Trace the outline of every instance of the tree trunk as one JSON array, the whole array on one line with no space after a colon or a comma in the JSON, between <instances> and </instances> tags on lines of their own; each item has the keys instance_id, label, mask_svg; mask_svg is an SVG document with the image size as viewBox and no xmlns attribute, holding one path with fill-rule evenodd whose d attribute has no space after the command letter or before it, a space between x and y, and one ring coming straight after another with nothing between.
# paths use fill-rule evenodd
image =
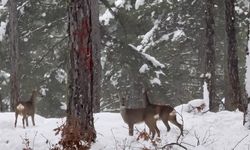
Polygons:
<instances>
[{"instance_id":1,"label":"tree trunk","mask_svg":"<svg viewBox=\"0 0 250 150\"><path fill-rule=\"evenodd\" d=\"M250 45L250 22L248 19L248 27L247 38L246 55L246 70L245 79L246 77L245 82L245 92L247 99L247 101L245 103L245 109L243 121L243 125L245 125L249 130L250 128L250 57L249 53ZM250 18L250 12L249 10L248 15ZM249 3L249 7L250 9L250 5Z\"/></svg>"},{"instance_id":2,"label":"tree trunk","mask_svg":"<svg viewBox=\"0 0 250 150\"><path fill-rule=\"evenodd\" d=\"M235 21L235 11L234 6L235 0L225 0L225 8L226 28L228 44L228 66L227 64L228 70L228 81L229 85L228 92L229 95L225 102L225 106L227 110L235 110L236 108L240 108L238 109L242 110L242 99L241 94L239 77L238 72L238 59L236 47L236 36L234 23Z\"/></svg>"},{"instance_id":3,"label":"tree trunk","mask_svg":"<svg viewBox=\"0 0 250 150\"><path fill-rule=\"evenodd\" d=\"M10 30L9 35L9 43L10 53L11 65L10 82L11 86L10 101L10 107L11 111L14 111L14 107L17 102L18 100L19 102L19 92L20 88L19 77L19 57L18 36L18 29L17 10L17 4L15 0L10 0L8 1L9 19Z\"/></svg>"},{"instance_id":4,"label":"tree trunk","mask_svg":"<svg viewBox=\"0 0 250 150\"><path fill-rule=\"evenodd\" d=\"M3 109L2 96L0 92L0 112L3 112Z\"/></svg>"},{"instance_id":5,"label":"tree trunk","mask_svg":"<svg viewBox=\"0 0 250 150\"><path fill-rule=\"evenodd\" d=\"M97 4L97 0L69 0L69 31L70 57L69 84L68 113L67 119L67 123L70 124L72 120L76 118L79 121L81 129L79 132L83 135L84 141L95 141L96 135L93 119L93 111L95 103L96 103L95 98L96 93L93 92L100 92L95 89L97 88L94 84L94 78L97 78L99 71L96 67L99 62L93 62L99 60L100 55L99 54L99 41L96 41L100 38L94 36L95 33L98 33L98 26L96 25L98 17L97 12L91 12L99 9L93 9Z\"/></svg>"},{"instance_id":6,"label":"tree trunk","mask_svg":"<svg viewBox=\"0 0 250 150\"><path fill-rule=\"evenodd\" d=\"M100 112L100 107L101 89L101 64L100 60L101 56L100 47L100 39L99 20L99 8L98 1L94 0L92 1L91 2L91 10L95 10L96 11L91 11L91 21L92 31L91 35L93 43L92 41L92 43L94 67L93 80L93 94L94 108L94 112Z\"/></svg>"},{"instance_id":7,"label":"tree trunk","mask_svg":"<svg viewBox=\"0 0 250 150\"><path fill-rule=\"evenodd\" d=\"M206 3L206 22L207 28L206 26L207 47L205 55L205 79L209 93L209 104L210 110L215 112L218 111L219 107L219 101L214 97L216 97L215 88L215 41L214 43L215 35L214 37L215 32L214 29L215 25L214 21L213 8L214 4L213 0L207 0Z\"/></svg>"}]
</instances>

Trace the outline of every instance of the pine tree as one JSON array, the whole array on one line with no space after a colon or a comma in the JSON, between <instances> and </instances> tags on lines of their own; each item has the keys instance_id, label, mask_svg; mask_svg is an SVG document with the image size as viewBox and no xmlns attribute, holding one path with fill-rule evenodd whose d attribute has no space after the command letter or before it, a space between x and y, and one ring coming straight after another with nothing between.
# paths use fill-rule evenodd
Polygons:
<instances>
[{"instance_id":1,"label":"pine tree","mask_svg":"<svg viewBox=\"0 0 250 150\"><path fill-rule=\"evenodd\" d=\"M242 106L242 100L240 84L239 77L238 67L238 63L237 46L236 48L237 43L236 39L235 22L235 0L225 0L225 10L226 27L228 48L228 65L227 63L228 71L228 86L229 86L228 90L229 97L225 101L225 106L227 110L234 110L238 107L241 111L243 109Z\"/></svg>"},{"instance_id":2,"label":"pine tree","mask_svg":"<svg viewBox=\"0 0 250 150\"><path fill-rule=\"evenodd\" d=\"M97 4L98 4L96 0L70 0L69 3L68 13L69 19L69 37L70 53L69 88L68 106L67 115L67 123L71 126L76 119L80 127L80 131L79 132L82 137L84 141L90 142L95 140L96 136L93 119L94 103L95 105L94 96L95 87L94 84L94 76L100 72L96 69L97 63L93 61L98 60L98 58L93 57L99 57L99 55L95 55L98 51L98 38L95 36L98 31L98 26L96 26L96 20L98 17L98 13L94 13Z\"/></svg>"},{"instance_id":3,"label":"pine tree","mask_svg":"<svg viewBox=\"0 0 250 150\"><path fill-rule=\"evenodd\" d=\"M215 100L216 95L215 90L216 92L215 85L215 40L215 33L214 28L215 30L215 25L213 11L214 4L213 0L207 0L206 3L206 32L207 42L205 51L205 80L207 83L209 94L209 106L211 111L218 111L219 106L219 102Z\"/></svg>"},{"instance_id":4,"label":"pine tree","mask_svg":"<svg viewBox=\"0 0 250 150\"><path fill-rule=\"evenodd\" d=\"M19 76L19 49L18 42L19 38L18 31L18 27L17 4L16 0L11 0L8 2L9 16L9 44L11 63L11 71L10 80L11 88L11 92L10 107L12 112L14 109L15 104L19 101L19 93L20 89Z\"/></svg>"}]
</instances>

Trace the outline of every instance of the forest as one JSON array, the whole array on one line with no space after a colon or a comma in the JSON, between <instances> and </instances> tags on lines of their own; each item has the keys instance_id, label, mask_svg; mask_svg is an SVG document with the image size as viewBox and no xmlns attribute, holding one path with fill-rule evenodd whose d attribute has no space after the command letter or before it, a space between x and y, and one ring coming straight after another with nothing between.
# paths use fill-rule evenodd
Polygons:
<instances>
[{"instance_id":1,"label":"forest","mask_svg":"<svg viewBox=\"0 0 250 150\"><path fill-rule=\"evenodd\" d=\"M11 149L49 149L53 150L68 149L142 149L146 150L153 149L242 149L249 148L250 135L250 59L249 55L250 43L250 4L249 0L151 0L17 0L1 0L0 7L0 116L3 123L0 127L11 133L6 139L0 139L0 146ZM230 141L227 137L231 134L237 135ZM230 122L235 125L227 129L222 126L229 126ZM27 120L31 118L32 122L29 126ZM8 141L19 141L14 144ZM12 139L15 134L19 136Z\"/></svg>"}]
</instances>

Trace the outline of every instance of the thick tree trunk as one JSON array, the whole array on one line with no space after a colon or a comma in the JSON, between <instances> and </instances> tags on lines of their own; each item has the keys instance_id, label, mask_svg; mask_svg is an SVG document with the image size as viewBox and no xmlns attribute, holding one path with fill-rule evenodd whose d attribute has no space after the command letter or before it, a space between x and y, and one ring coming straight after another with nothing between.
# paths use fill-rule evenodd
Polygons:
<instances>
[{"instance_id":1,"label":"thick tree trunk","mask_svg":"<svg viewBox=\"0 0 250 150\"><path fill-rule=\"evenodd\" d=\"M234 110L238 107L241 111L242 109L242 101L240 85L239 77L238 72L238 59L236 47L236 35L234 23L235 21L235 11L234 6L235 0L225 0L225 7L226 13L225 11L226 24L226 28L228 44L228 72L229 76L228 77L229 89L228 93L229 95L225 102L225 106L227 110Z\"/></svg>"},{"instance_id":2,"label":"thick tree trunk","mask_svg":"<svg viewBox=\"0 0 250 150\"><path fill-rule=\"evenodd\" d=\"M207 28L206 26L207 47L205 55L205 79L209 93L209 106L211 111L218 111L219 107L219 101L214 97L216 97L215 88L215 43L214 41L215 37L215 33L214 29L215 25L214 21L213 8L214 4L213 0L207 0L206 3L206 22Z\"/></svg>"},{"instance_id":3,"label":"thick tree trunk","mask_svg":"<svg viewBox=\"0 0 250 150\"><path fill-rule=\"evenodd\" d=\"M95 141L96 136L93 119L93 112L94 106L96 102L95 95L98 95L96 88L97 82L95 86L94 84L97 81L93 81L98 77L99 70L95 67L99 64L93 61L99 60L99 47L98 38L93 35L98 32L98 26L92 24L97 23L97 19L98 15L91 11L96 11L97 9L93 10L93 5L97 5L97 0L70 0L69 5L69 29L70 53L69 89L69 94L68 113L67 120L70 125L73 118L79 120L81 129L81 135L84 135L85 141Z\"/></svg>"},{"instance_id":4,"label":"thick tree trunk","mask_svg":"<svg viewBox=\"0 0 250 150\"><path fill-rule=\"evenodd\" d=\"M93 94L94 108L94 112L100 112L100 108L101 88L101 64L100 60L101 56L100 47L100 39L99 20L99 8L98 1L94 0L92 0L91 3L91 10L95 10L90 12L92 13L91 16L92 16L91 21L92 32L91 34L92 40L93 58L94 65L93 82Z\"/></svg>"},{"instance_id":5,"label":"thick tree trunk","mask_svg":"<svg viewBox=\"0 0 250 150\"><path fill-rule=\"evenodd\" d=\"M18 29L17 10L17 5L16 0L10 0L8 1L9 17L9 23L10 27L9 38L9 44L10 52L11 66L10 85L11 90L10 97L10 107L11 111L14 111L14 107L17 102L18 100L19 102L19 92L20 88L19 77L19 58L18 39Z\"/></svg>"}]
</instances>

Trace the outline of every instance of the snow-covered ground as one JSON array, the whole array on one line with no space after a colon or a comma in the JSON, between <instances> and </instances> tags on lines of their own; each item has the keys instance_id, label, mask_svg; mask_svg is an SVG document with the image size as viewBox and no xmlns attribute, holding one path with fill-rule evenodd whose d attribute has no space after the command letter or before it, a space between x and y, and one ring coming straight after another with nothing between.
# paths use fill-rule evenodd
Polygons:
<instances>
[{"instance_id":1,"label":"snow-covered ground","mask_svg":"<svg viewBox=\"0 0 250 150\"><path fill-rule=\"evenodd\" d=\"M208 112L203 114L198 114L183 112L181 112L181 105L175 109L181 113L184 121L184 136L179 139L180 144L191 150L228 150L232 149L245 150L250 148L250 131L242 126L242 113L238 112L232 112L224 111L217 113ZM135 136L128 136L128 131L127 126L123 121L119 113L99 113L95 115L95 126L97 133L97 140L92 146L91 150L118 150L122 149L127 150L138 150L144 148L155 149L155 145L157 147L161 147L169 143L175 143L180 132L178 128L171 124L171 128L170 132L167 132L166 128L161 121L158 121L158 126L161 132L161 138L156 141L154 146L151 141L137 140L139 133L138 131L148 130L144 123L138 124L135 127ZM0 113L0 149L7 150L18 150L25 148L24 139L28 138L30 142L30 147L36 150L47 150L51 146L48 144L55 144L61 136L55 136L53 129L61 125L64 119L60 118L53 118L47 119L37 115L35 116L36 126L31 126L24 129L22 127L21 118L19 118L17 128L14 128L14 113ZM183 149L178 146L174 146L173 149ZM178 120L181 120L179 115Z\"/></svg>"}]
</instances>

